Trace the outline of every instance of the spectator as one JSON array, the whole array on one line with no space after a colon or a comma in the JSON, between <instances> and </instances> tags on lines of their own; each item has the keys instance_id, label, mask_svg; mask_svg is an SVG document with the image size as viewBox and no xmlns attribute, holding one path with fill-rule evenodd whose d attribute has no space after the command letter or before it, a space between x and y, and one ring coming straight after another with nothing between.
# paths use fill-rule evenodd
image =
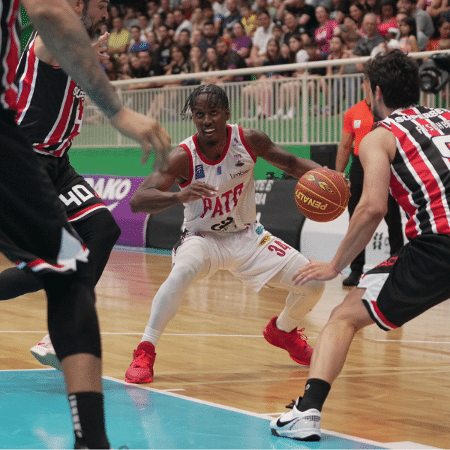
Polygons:
<instances>
[{"instance_id":1,"label":"spectator","mask_svg":"<svg viewBox=\"0 0 450 450\"><path fill-rule=\"evenodd\" d=\"M137 69L132 70L136 78L146 78L158 76L163 74L161 67L155 60L154 55L151 51L142 51L138 53L138 57L140 62L139 66L136 65ZM146 81L138 84L129 85L127 89L130 90L148 89L161 86L160 84L153 82Z\"/></svg>"},{"instance_id":2,"label":"spectator","mask_svg":"<svg viewBox=\"0 0 450 450\"><path fill-rule=\"evenodd\" d=\"M258 15L258 21L259 25L252 40L253 44L249 58L247 58L246 62L248 66L261 66L264 60L264 56L266 51L267 44L271 37L273 37L272 33L272 29L274 25L267 10L265 11L261 11Z\"/></svg>"},{"instance_id":3,"label":"spectator","mask_svg":"<svg viewBox=\"0 0 450 450\"><path fill-rule=\"evenodd\" d=\"M280 49L284 42L283 39L284 36L281 25L279 25L275 23L272 29L272 34L279 44L280 47Z\"/></svg>"},{"instance_id":4,"label":"spectator","mask_svg":"<svg viewBox=\"0 0 450 450\"><path fill-rule=\"evenodd\" d=\"M336 78L332 78L321 84L321 86L326 97L328 106L323 111L326 115L330 114L331 115L338 113L342 104L344 91L343 87L344 81L341 76L344 72L346 66L342 64L338 64L333 66L327 66L326 71L326 76L336 76ZM327 60L335 60L339 61L348 58L348 53L345 48L345 44L343 38L340 36L333 36L330 41L330 51Z\"/></svg>"},{"instance_id":5,"label":"spectator","mask_svg":"<svg viewBox=\"0 0 450 450\"><path fill-rule=\"evenodd\" d=\"M202 64L202 71L209 72L217 71L220 70L218 66L218 55L217 51L215 47L208 47L205 53L205 59L203 63ZM207 78L209 79L204 79L202 80L202 84L212 84L213 79L211 78Z\"/></svg>"},{"instance_id":6,"label":"spectator","mask_svg":"<svg viewBox=\"0 0 450 450\"><path fill-rule=\"evenodd\" d=\"M425 49L427 41L430 39L434 32L434 27L432 18L423 10L416 7L416 0L399 0L397 4L397 8L399 12L404 12L410 17L414 17L416 21L417 31L417 41L419 50L422 51Z\"/></svg>"},{"instance_id":7,"label":"spectator","mask_svg":"<svg viewBox=\"0 0 450 450\"><path fill-rule=\"evenodd\" d=\"M298 104L300 96L302 83L298 80L283 83L280 87L279 100L276 115L271 117L274 118L293 119L297 114ZM290 38L289 45L290 54L288 63L301 63L309 61L309 54L303 47L303 42L300 35L294 35ZM295 70L291 75L292 78L302 78L306 70Z\"/></svg>"},{"instance_id":8,"label":"spectator","mask_svg":"<svg viewBox=\"0 0 450 450\"><path fill-rule=\"evenodd\" d=\"M258 19L256 14L251 8L248 3L244 2L241 5L240 12L242 17L241 22L244 27L246 35L253 38L255 32L258 26Z\"/></svg>"},{"instance_id":9,"label":"spectator","mask_svg":"<svg viewBox=\"0 0 450 450\"><path fill-rule=\"evenodd\" d=\"M400 33L399 43L400 49L406 53L414 52L418 52L419 50L417 43L417 37L416 20L412 17L406 17L401 21L399 25Z\"/></svg>"},{"instance_id":10,"label":"spectator","mask_svg":"<svg viewBox=\"0 0 450 450\"><path fill-rule=\"evenodd\" d=\"M380 14L378 18L378 23L377 30L382 36L386 37L387 33L390 28L398 28L396 17L396 6L393 0L382 0L381 3Z\"/></svg>"},{"instance_id":11,"label":"spectator","mask_svg":"<svg viewBox=\"0 0 450 450\"><path fill-rule=\"evenodd\" d=\"M363 35L362 30L358 28L357 24L351 16L345 16L343 22L339 27L340 28L335 30L334 35L341 35L345 41L347 40L347 36L350 34L355 34L355 32L358 36L358 40Z\"/></svg>"},{"instance_id":12,"label":"spectator","mask_svg":"<svg viewBox=\"0 0 450 450\"><path fill-rule=\"evenodd\" d=\"M204 62L204 56L199 46L192 46L189 55L188 59L189 73L198 73L203 71L202 67ZM198 79L191 79L183 81L182 85L197 85L202 82Z\"/></svg>"},{"instance_id":13,"label":"spectator","mask_svg":"<svg viewBox=\"0 0 450 450\"><path fill-rule=\"evenodd\" d=\"M231 13L227 8L225 0L216 0L213 4L214 19L215 35L219 37L222 35L223 24L223 20Z\"/></svg>"},{"instance_id":14,"label":"spectator","mask_svg":"<svg viewBox=\"0 0 450 450\"><path fill-rule=\"evenodd\" d=\"M162 85L163 91L156 95L150 105L147 116L152 117L159 117L164 109L170 113L173 109L172 104L178 93L176 89L172 89L165 91L163 90L177 86L181 86L183 81L182 77L181 77L175 81L167 82ZM171 60L167 67L165 75L179 75L185 73L189 73L189 64L183 53L182 49L177 44L173 44L170 48L170 54ZM169 120L173 118L169 116Z\"/></svg>"},{"instance_id":15,"label":"spectator","mask_svg":"<svg viewBox=\"0 0 450 450\"><path fill-rule=\"evenodd\" d=\"M380 15L381 11L381 7L380 0L365 0L364 4L366 12L372 12L376 14L376 15Z\"/></svg>"},{"instance_id":16,"label":"spectator","mask_svg":"<svg viewBox=\"0 0 450 450\"><path fill-rule=\"evenodd\" d=\"M129 62L131 78L138 78L141 72L141 61L137 55L138 54L133 54L129 56Z\"/></svg>"},{"instance_id":17,"label":"spectator","mask_svg":"<svg viewBox=\"0 0 450 450\"><path fill-rule=\"evenodd\" d=\"M168 28L168 32L172 39L173 39L174 34L177 27L175 20L175 16L173 12L170 12L166 15L164 23L167 27Z\"/></svg>"},{"instance_id":18,"label":"spectator","mask_svg":"<svg viewBox=\"0 0 450 450\"><path fill-rule=\"evenodd\" d=\"M150 46L146 39L142 39L141 28L137 25L131 27L130 32L131 37L130 44L128 52L132 53L142 51L149 50Z\"/></svg>"},{"instance_id":19,"label":"spectator","mask_svg":"<svg viewBox=\"0 0 450 450\"><path fill-rule=\"evenodd\" d=\"M138 19L138 13L137 9L133 6L129 5L125 7L125 13L123 17L124 23L124 28L125 28L130 31L132 26L138 25L139 24Z\"/></svg>"},{"instance_id":20,"label":"spectator","mask_svg":"<svg viewBox=\"0 0 450 450\"><path fill-rule=\"evenodd\" d=\"M330 19L329 14L329 10L322 6L317 6L315 13L319 26L315 31L314 38L318 44L321 55L324 59L327 57L330 51L330 41L334 34L336 29L339 29L339 24L334 20Z\"/></svg>"},{"instance_id":21,"label":"spectator","mask_svg":"<svg viewBox=\"0 0 450 450\"><path fill-rule=\"evenodd\" d=\"M226 0L227 9L229 10L229 14L223 20L223 30L227 30L230 34L231 32L234 24L240 22L242 18L242 16L238 7L237 2L236 0Z\"/></svg>"},{"instance_id":22,"label":"spectator","mask_svg":"<svg viewBox=\"0 0 450 450\"><path fill-rule=\"evenodd\" d=\"M107 76L110 81L114 81L118 79L118 66L116 60L117 59L112 56L111 55L108 59L104 60L103 64L103 68Z\"/></svg>"},{"instance_id":23,"label":"spectator","mask_svg":"<svg viewBox=\"0 0 450 450\"><path fill-rule=\"evenodd\" d=\"M283 21L286 25L286 19L285 17L287 13L291 14L295 17L296 21L300 28L300 29L305 30L307 34L311 37L313 36L316 29L319 25L315 13L314 7L310 5L305 3L305 0L288 0L283 2L277 12L277 20ZM303 34L303 31L299 33L299 34Z\"/></svg>"},{"instance_id":24,"label":"spectator","mask_svg":"<svg viewBox=\"0 0 450 450\"><path fill-rule=\"evenodd\" d=\"M166 19L168 14L173 12L173 11L170 5L170 0L160 0L160 5L157 11L162 17L165 22Z\"/></svg>"},{"instance_id":25,"label":"spectator","mask_svg":"<svg viewBox=\"0 0 450 450\"><path fill-rule=\"evenodd\" d=\"M355 22L358 30L363 34L363 30L362 25L364 17L366 13L365 9L363 5L357 2L358 3L353 3L349 8L349 14L350 16Z\"/></svg>"},{"instance_id":26,"label":"spectator","mask_svg":"<svg viewBox=\"0 0 450 450\"><path fill-rule=\"evenodd\" d=\"M363 27L364 35L357 42L355 47L352 52L354 56L370 56L372 50L376 47L381 43L385 41L385 38L378 33L377 28L377 18L376 14L372 13L368 13L364 16L363 23ZM362 66L357 70L362 71Z\"/></svg>"},{"instance_id":27,"label":"spectator","mask_svg":"<svg viewBox=\"0 0 450 450\"><path fill-rule=\"evenodd\" d=\"M155 13L157 13L159 6L159 5L155 0L151 0L147 2L146 11L146 15L147 19L151 19ZM150 27L153 29L153 24L151 20L149 22ZM145 29L144 28L140 22L140 24L141 28Z\"/></svg>"},{"instance_id":28,"label":"spectator","mask_svg":"<svg viewBox=\"0 0 450 450\"><path fill-rule=\"evenodd\" d=\"M204 34L204 38L200 41L199 45L205 55L207 48L211 47L215 47L217 42L218 37L216 33L216 29L213 22L206 22L204 28L203 32Z\"/></svg>"},{"instance_id":29,"label":"spectator","mask_svg":"<svg viewBox=\"0 0 450 450\"><path fill-rule=\"evenodd\" d=\"M450 9L450 7L449 0L431 0L431 1L430 5L426 7L426 11L429 16L435 21L436 20L443 14L447 13ZM450 17L447 17L447 20L450 19Z\"/></svg>"},{"instance_id":30,"label":"spectator","mask_svg":"<svg viewBox=\"0 0 450 450\"><path fill-rule=\"evenodd\" d=\"M193 25L192 24L186 17L185 11L181 8L177 8L173 13L176 27L173 39L175 41L173 42L178 42L178 37L182 29L183 30L188 30L190 34L191 33L193 29Z\"/></svg>"},{"instance_id":31,"label":"spectator","mask_svg":"<svg viewBox=\"0 0 450 450\"><path fill-rule=\"evenodd\" d=\"M154 31L150 31L148 32L147 33L147 41L150 46L150 50L156 54L159 48L159 44L157 36L155 32Z\"/></svg>"},{"instance_id":32,"label":"spectator","mask_svg":"<svg viewBox=\"0 0 450 450\"><path fill-rule=\"evenodd\" d=\"M121 53L127 53L131 39L131 33L123 27L123 21L122 17L118 16L113 18L112 22L113 28L107 43L107 51L108 55L112 55L117 58Z\"/></svg>"},{"instance_id":33,"label":"spectator","mask_svg":"<svg viewBox=\"0 0 450 450\"><path fill-rule=\"evenodd\" d=\"M231 39L224 37L220 37L217 42L218 66L219 70L230 70L243 68L247 67L244 59L235 52L231 50ZM242 81L248 77L241 76L228 75L220 77L214 77L214 81L208 84L215 84L233 81Z\"/></svg>"},{"instance_id":34,"label":"spectator","mask_svg":"<svg viewBox=\"0 0 450 450\"><path fill-rule=\"evenodd\" d=\"M183 31L182 29L178 37L178 44L182 50L186 58L190 57L189 56L190 51L191 47L190 41L191 35L189 31L189 30L184 29Z\"/></svg>"},{"instance_id":35,"label":"spectator","mask_svg":"<svg viewBox=\"0 0 450 450\"><path fill-rule=\"evenodd\" d=\"M270 4L268 0L255 0L252 8L257 16L258 16L260 12L264 11L268 12L271 19L271 20L275 20L277 13L277 9Z\"/></svg>"},{"instance_id":36,"label":"spectator","mask_svg":"<svg viewBox=\"0 0 450 450\"><path fill-rule=\"evenodd\" d=\"M204 26L205 20L204 21L203 10L200 8L195 8L195 9L192 13L191 17L189 19L192 25L192 31L196 29L198 29L202 30Z\"/></svg>"},{"instance_id":37,"label":"spectator","mask_svg":"<svg viewBox=\"0 0 450 450\"><path fill-rule=\"evenodd\" d=\"M157 52L158 60L164 70L170 61L170 48L173 44L173 40L169 34L169 28L165 25L161 25L158 29L158 37L159 47Z\"/></svg>"},{"instance_id":38,"label":"spectator","mask_svg":"<svg viewBox=\"0 0 450 450\"><path fill-rule=\"evenodd\" d=\"M270 78L283 78L283 74L278 72L269 72L261 74L256 81L249 84L242 89L242 99L243 115L242 119L250 118L254 116L268 118L277 118L276 113L274 116L272 110L274 102L274 84L266 81ZM264 59L263 66L276 66L290 62L281 55L281 48L279 43L275 38L271 38L267 45L267 51ZM251 105L253 101L256 105L254 114Z\"/></svg>"},{"instance_id":39,"label":"spectator","mask_svg":"<svg viewBox=\"0 0 450 450\"><path fill-rule=\"evenodd\" d=\"M448 48L448 42L450 38L450 21L445 16L441 16L437 23L438 37L431 39L427 42L426 51L442 50L442 42L445 42L445 48Z\"/></svg>"},{"instance_id":40,"label":"spectator","mask_svg":"<svg viewBox=\"0 0 450 450\"><path fill-rule=\"evenodd\" d=\"M283 41L285 45L289 45L290 38L294 35L300 35L304 43L308 41L310 36L309 36L305 27L299 24L297 19L295 15L289 11L284 14L284 24L282 28L284 33Z\"/></svg>"},{"instance_id":41,"label":"spectator","mask_svg":"<svg viewBox=\"0 0 450 450\"><path fill-rule=\"evenodd\" d=\"M163 16L161 14L157 13L155 13L152 17L152 27L153 31L157 33L159 29L160 26L164 24Z\"/></svg>"},{"instance_id":42,"label":"spectator","mask_svg":"<svg viewBox=\"0 0 450 450\"><path fill-rule=\"evenodd\" d=\"M343 22L345 17L349 15L349 2L346 0L332 0L331 4L330 13L330 18L335 20L340 24L344 23Z\"/></svg>"},{"instance_id":43,"label":"spectator","mask_svg":"<svg viewBox=\"0 0 450 450\"><path fill-rule=\"evenodd\" d=\"M194 28L193 33L192 31L190 42L192 47L193 46L199 46L201 49L200 44L200 43L204 37L204 35L203 30L197 29Z\"/></svg>"},{"instance_id":44,"label":"spectator","mask_svg":"<svg viewBox=\"0 0 450 450\"><path fill-rule=\"evenodd\" d=\"M248 57L250 53L251 48L253 44L251 38L245 34L245 29L242 23L238 22L233 25L232 42L232 50L239 54L244 59Z\"/></svg>"},{"instance_id":45,"label":"spectator","mask_svg":"<svg viewBox=\"0 0 450 450\"><path fill-rule=\"evenodd\" d=\"M152 31L153 29L152 25L150 22L149 17L152 17L144 13L139 13L138 18L138 25L141 29L141 33L146 37L148 32Z\"/></svg>"}]
</instances>

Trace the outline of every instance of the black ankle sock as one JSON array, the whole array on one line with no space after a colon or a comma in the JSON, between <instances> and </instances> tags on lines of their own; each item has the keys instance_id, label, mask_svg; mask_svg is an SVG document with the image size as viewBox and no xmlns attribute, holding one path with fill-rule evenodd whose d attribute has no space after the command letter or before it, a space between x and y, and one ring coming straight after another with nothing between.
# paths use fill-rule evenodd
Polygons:
<instances>
[{"instance_id":1,"label":"black ankle sock","mask_svg":"<svg viewBox=\"0 0 450 450\"><path fill-rule=\"evenodd\" d=\"M309 409L316 409L321 411L324 403L331 388L330 384L324 380L312 378L307 380L305 388L305 392L298 405L296 405L299 410L303 412Z\"/></svg>"},{"instance_id":2,"label":"black ankle sock","mask_svg":"<svg viewBox=\"0 0 450 450\"><path fill-rule=\"evenodd\" d=\"M109 449L110 445L106 435L104 415L103 394L96 392L81 392L83 393L70 394L68 397L72 414L75 437L75 448Z\"/></svg>"}]
</instances>

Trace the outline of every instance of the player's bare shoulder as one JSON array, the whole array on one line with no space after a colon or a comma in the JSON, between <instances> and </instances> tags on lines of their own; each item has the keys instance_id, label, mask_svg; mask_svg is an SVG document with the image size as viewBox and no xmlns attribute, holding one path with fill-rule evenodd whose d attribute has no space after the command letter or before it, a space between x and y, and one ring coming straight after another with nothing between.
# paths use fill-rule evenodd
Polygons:
<instances>
[{"instance_id":1,"label":"player's bare shoulder","mask_svg":"<svg viewBox=\"0 0 450 450\"><path fill-rule=\"evenodd\" d=\"M362 139L360 146L360 153L371 151L378 151L385 152L389 155L389 159L392 161L395 155L396 149L396 140L394 134L388 129L383 126L378 126Z\"/></svg>"},{"instance_id":2,"label":"player's bare shoulder","mask_svg":"<svg viewBox=\"0 0 450 450\"><path fill-rule=\"evenodd\" d=\"M244 138L250 149L255 155L260 156L264 155L267 149L268 149L274 145L272 141L267 134L259 130L253 129L248 129L243 129L243 134Z\"/></svg>"},{"instance_id":3,"label":"player's bare shoulder","mask_svg":"<svg viewBox=\"0 0 450 450\"><path fill-rule=\"evenodd\" d=\"M171 173L177 180L177 182L181 182L187 181L190 177L190 158L188 153L182 146L178 146L170 152L168 159L168 165L166 171Z\"/></svg>"}]
</instances>

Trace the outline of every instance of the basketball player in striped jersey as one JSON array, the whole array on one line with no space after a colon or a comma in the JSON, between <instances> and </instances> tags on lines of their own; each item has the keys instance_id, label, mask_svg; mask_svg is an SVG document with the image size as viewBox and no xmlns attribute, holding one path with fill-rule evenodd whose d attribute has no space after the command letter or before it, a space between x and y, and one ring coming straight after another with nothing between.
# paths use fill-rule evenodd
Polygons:
<instances>
[{"instance_id":1,"label":"basketball player in striped jersey","mask_svg":"<svg viewBox=\"0 0 450 450\"><path fill-rule=\"evenodd\" d=\"M369 97L374 120L380 125L361 140L359 153L364 172L364 180L362 196L351 218L348 231L333 260L329 263L314 261L299 268L293 279L300 287L316 280L329 280L335 278L369 242L373 233L386 213L389 191L409 217L404 230L409 242L386 261L364 274L357 287L348 294L343 303L334 309L328 322L320 334L315 348L304 395L291 405L293 409L271 422L272 434L299 440L320 440L321 410L332 384L342 369L352 340L358 330L375 323L382 329L388 331L399 327L436 305L450 298L450 284L446 275L450 272L450 110L419 107L420 82L417 62L399 50L393 50L368 61L365 71L370 81Z\"/></svg>"},{"instance_id":2,"label":"basketball player in striped jersey","mask_svg":"<svg viewBox=\"0 0 450 450\"><path fill-rule=\"evenodd\" d=\"M69 220L88 248L94 265L95 281L99 280L113 247L120 235L120 230L112 215L91 186L74 170L69 161L68 152L74 139L80 132L83 114L84 93L71 77L67 75L46 47L39 35L33 34L20 59L15 80L18 90L16 122L32 144L40 162L52 180L66 211ZM0 273L0 299L5 300L43 289L42 280L14 266ZM98 37L97 31L108 17L108 9L109 0L71 0L70 4L86 29L91 39ZM60 370L60 364L48 334L38 344L31 349L31 353L44 365L49 365ZM100 59L102 46L106 43L108 36L104 34L94 46Z\"/></svg>"},{"instance_id":3,"label":"basketball player in striped jersey","mask_svg":"<svg viewBox=\"0 0 450 450\"><path fill-rule=\"evenodd\" d=\"M20 0L0 0L0 145L0 191L2 202L0 213L0 250L18 267L41 278L47 296L48 325L51 338L62 367L72 414L76 448L110 448L105 429L102 386L101 343L95 304L95 270L87 248L67 220L67 216L54 185L26 137L14 120L17 106L17 89L14 83L19 53L19 41L15 26ZM170 138L155 120L139 114L123 106L97 60L85 29L69 4L63 0L21 0L30 18L46 46L60 64L77 82L82 90L95 101L117 130L139 142L145 159L153 147L158 153L158 161L164 163L166 151L170 146Z\"/></svg>"},{"instance_id":4,"label":"basketball player in striped jersey","mask_svg":"<svg viewBox=\"0 0 450 450\"><path fill-rule=\"evenodd\" d=\"M243 129L237 125L226 125L230 115L228 99L224 90L216 85L204 85L195 89L188 99L183 112L191 114L198 133L185 140L170 153L168 168L153 173L142 183L131 200L131 207L134 212L156 213L180 203L184 204L184 232L180 241L173 251L173 268L153 300L150 318L141 342L134 352L133 360L124 378L128 383L147 383L152 381L156 344L169 321L175 316L187 288L195 281L212 275L220 269L228 270L257 292L265 285L288 291L285 307L281 314L270 321L263 333L268 342L289 352L290 357L299 364L309 365L312 351L304 336L297 331L300 321L314 306L321 297L324 287L323 282L313 282L298 289L292 281L295 270L309 261L299 252L268 232L256 219L254 167L258 156L298 179L310 169L320 167L317 163L293 155L271 141L267 135L257 130ZM168 192L175 183L181 188L180 192Z\"/></svg>"}]
</instances>

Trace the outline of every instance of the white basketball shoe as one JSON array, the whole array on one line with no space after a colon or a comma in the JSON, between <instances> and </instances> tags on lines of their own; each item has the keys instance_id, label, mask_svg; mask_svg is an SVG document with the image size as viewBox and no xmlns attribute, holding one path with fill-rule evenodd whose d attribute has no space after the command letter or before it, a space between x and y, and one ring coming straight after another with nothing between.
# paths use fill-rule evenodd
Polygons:
<instances>
[{"instance_id":1,"label":"white basketball shoe","mask_svg":"<svg viewBox=\"0 0 450 450\"><path fill-rule=\"evenodd\" d=\"M32 354L41 364L53 367L58 370L61 370L61 366L60 362L57 357L49 336L50 335L46 335L39 343L30 349L30 351Z\"/></svg>"},{"instance_id":2,"label":"white basketball shoe","mask_svg":"<svg viewBox=\"0 0 450 450\"><path fill-rule=\"evenodd\" d=\"M321 413L316 409L310 409L304 412L302 412L297 409L297 405L300 399L287 406L288 408L292 407L292 410L283 414L277 419L273 419L270 424L272 433L273 435L301 441L319 441L321 438Z\"/></svg>"}]
</instances>

